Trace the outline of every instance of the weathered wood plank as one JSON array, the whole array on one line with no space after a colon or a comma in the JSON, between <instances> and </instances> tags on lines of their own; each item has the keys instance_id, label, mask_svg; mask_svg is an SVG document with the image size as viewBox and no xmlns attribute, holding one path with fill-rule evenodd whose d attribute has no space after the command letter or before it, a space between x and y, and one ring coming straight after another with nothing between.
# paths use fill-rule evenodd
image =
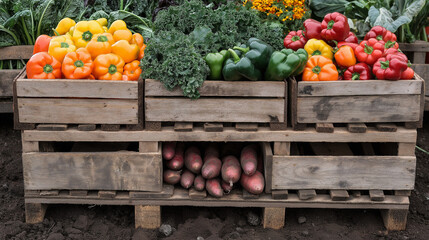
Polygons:
<instances>
[{"instance_id":1,"label":"weathered wood plank","mask_svg":"<svg viewBox=\"0 0 429 240\"><path fill-rule=\"evenodd\" d=\"M260 195L256 194L249 193L247 190L243 189L242 191L243 197L243 199L258 199Z\"/></svg>"},{"instance_id":2,"label":"weathered wood plank","mask_svg":"<svg viewBox=\"0 0 429 240\"><path fill-rule=\"evenodd\" d=\"M12 97L13 95L13 81L17 75L21 72L21 69L10 69L8 70L0 70L0 97Z\"/></svg>"},{"instance_id":3,"label":"weathered wood plank","mask_svg":"<svg viewBox=\"0 0 429 240\"><path fill-rule=\"evenodd\" d=\"M36 129L38 130L45 131L63 131L67 130L67 125L63 124L38 124Z\"/></svg>"},{"instance_id":4,"label":"weathered wood plank","mask_svg":"<svg viewBox=\"0 0 429 240\"><path fill-rule=\"evenodd\" d=\"M297 110L297 121L300 123L314 123L318 122L337 123L379 122L411 122L420 120L420 95L386 95L382 96L367 96L323 97L301 97L297 99L298 103Z\"/></svg>"},{"instance_id":5,"label":"weathered wood plank","mask_svg":"<svg viewBox=\"0 0 429 240\"><path fill-rule=\"evenodd\" d=\"M44 98L63 97L89 98L114 99L138 99L138 82L134 81L121 81L99 80L91 80L83 79L85 80L57 79L19 79L17 82L17 93L18 97L40 97Z\"/></svg>"},{"instance_id":6,"label":"weathered wood plank","mask_svg":"<svg viewBox=\"0 0 429 240\"><path fill-rule=\"evenodd\" d=\"M236 122L235 127L237 131L241 131L245 132L248 131L252 132L253 131L257 131L258 129L258 124L256 123L237 123Z\"/></svg>"},{"instance_id":7,"label":"weathered wood plank","mask_svg":"<svg viewBox=\"0 0 429 240\"><path fill-rule=\"evenodd\" d=\"M373 201L382 201L386 198L385 197L383 190L370 190L369 193L370 199Z\"/></svg>"},{"instance_id":8,"label":"weathered wood plank","mask_svg":"<svg viewBox=\"0 0 429 240\"><path fill-rule=\"evenodd\" d=\"M159 142L153 141L151 142L139 142L139 152L141 153L145 153L158 152L159 150Z\"/></svg>"},{"instance_id":9,"label":"weathered wood plank","mask_svg":"<svg viewBox=\"0 0 429 240\"><path fill-rule=\"evenodd\" d=\"M316 126L315 127L317 132L326 133L333 133L334 131L334 127L332 123L316 123Z\"/></svg>"},{"instance_id":10,"label":"weathered wood plank","mask_svg":"<svg viewBox=\"0 0 429 240\"><path fill-rule=\"evenodd\" d=\"M429 97L425 97L425 102L424 111L429 111ZM428 87L429 89L429 84Z\"/></svg>"},{"instance_id":11,"label":"weathered wood plank","mask_svg":"<svg viewBox=\"0 0 429 240\"><path fill-rule=\"evenodd\" d=\"M59 190L45 190L40 192L40 196L58 196L59 192Z\"/></svg>"},{"instance_id":12,"label":"weathered wood plank","mask_svg":"<svg viewBox=\"0 0 429 240\"><path fill-rule=\"evenodd\" d=\"M152 198L168 198L172 196L173 195L174 187L175 186L164 184L162 190L162 191L157 192L153 192L135 191L130 191L129 193L129 197L132 198L143 198L147 199Z\"/></svg>"},{"instance_id":13,"label":"weathered wood plank","mask_svg":"<svg viewBox=\"0 0 429 240\"><path fill-rule=\"evenodd\" d=\"M419 40L418 40L413 43L399 43L399 48L404 52L429 52L429 43L425 41Z\"/></svg>"},{"instance_id":14,"label":"weathered wood plank","mask_svg":"<svg viewBox=\"0 0 429 240\"><path fill-rule=\"evenodd\" d=\"M159 206L144 206L139 205L135 206L135 228L139 228L140 227L144 229L156 229L160 227L161 223L161 207Z\"/></svg>"},{"instance_id":15,"label":"weathered wood plank","mask_svg":"<svg viewBox=\"0 0 429 240\"><path fill-rule=\"evenodd\" d=\"M266 228L276 229L280 229L284 227L285 217L285 208L268 208L268 207L263 209L263 227Z\"/></svg>"},{"instance_id":16,"label":"weathered wood plank","mask_svg":"<svg viewBox=\"0 0 429 240\"><path fill-rule=\"evenodd\" d=\"M274 142L274 146L273 153L275 155L290 155L290 147L291 143L289 142Z\"/></svg>"},{"instance_id":17,"label":"weathered wood plank","mask_svg":"<svg viewBox=\"0 0 429 240\"><path fill-rule=\"evenodd\" d=\"M397 125L393 123L378 123L380 124L376 124L377 131L378 130L382 132L393 132L397 131Z\"/></svg>"},{"instance_id":18,"label":"weathered wood plank","mask_svg":"<svg viewBox=\"0 0 429 240\"><path fill-rule=\"evenodd\" d=\"M395 190L394 193L395 196L410 196L411 194L411 190Z\"/></svg>"},{"instance_id":19,"label":"weathered wood plank","mask_svg":"<svg viewBox=\"0 0 429 240\"><path fill-rule=\"evenodd\" d=\"M332 200L335 201L344 201L348 199L349 197L349 195L347 191L345 190L330 190L330 195Z\"/></svg>"},{"instance_id":20,"label":"weathered wood plank","mask_svg":"<svg viewBox=\"0 0 429 240\"><path fill-rule=\"evenodd\" d=\"M119 131L121 126L119 125L121 124L101 124L100 127L101 130L104 131Z\"/></svg>"},{"instance_id":21,"label":"weathered wood plank","mask_svg":"<svg viewBox=\"0 0 429 240\"><path fill-rule=\"evenodd\" d=\"M116 195L116 191L98 191L98 197L103 198L114 198Z\"/></svg>"},{"instance_id":22,"label":"weathered wood plank","mask_svg":"<svg viewBox=\"0 0 429 240\"><path fill-rule=\"evenodd\" d=\"M429 64L412 64L411 67L415 72L416 73L423 79L424 79L425 83L425 95L428 96L429 96Z\"/></svg>"},{"instance_id":23,"label":"weathered wood plank","mask_svg":"<svg viewBox=\"0 0 429 240\"><path fill-rule=\"evenodd\" d=\"M39 152L39 142L27 141L22 141L22 151L23 153L32 152Z\"/></svg>"},{"instance_id":24,"label":"weathered wood plank","mask_svg":"<svg viewBox=\"0 0 429 240\"><path fill-rule=\"evenodd\" d=\"M43 222L47 207L47 205L46 204L36 203L25 203L25 213L26 223L30 224L34 224Z\"/></svg>"},{"instance_id":25,"label":"weathered wood plank","mask_svg":"<svg viewBox=\"0 0 429 240\"><path fill-rule=\"evenodd\" d=\"M78 126L78 130L81 131L95 131L96 129L96 125L94 124L79 124Z\"/></svg>"},{"instance_id":26,"label":"weathered wood plank","mask_svg":"<svg viewBox=\"0 0 429 240\"><path fill-rule=\"evenodd\" d=\"M398 143L398 156L415 156L415 150L416 144L414 143Z\"/></svg>"},{"instance_id":27,"label":"weathered wood plank","mask_svg":"<svg viewBox=\"0 0 429 240\"><path fill-rule=\"evenodd\" d=\"M132 152L98 152L94 153L23 153L24 182L25 188L30 190L35 189L39 190L62 189L90 190L94 189L103 190L123 190L160 191L162 187L161 170L162 172L162 163L160 153L153 154L144 154Z\"/></svg>"},{"instance_id":28,"label":"weathered wood plank","mask_svg":"<svg viewBox=\"0 0 429 240\"><path fill-rule=\"evenodd\" d=\"M408 210L409 209L404 209L398 210L400 209L383 209L385 210L381 210L381 214L385 226L388 231L401 231L406 229Z\"/></svg>"},{"instance_id":29,"label":"weathered wood plank","mask_svg":"<svg viewBox=\"0 0 429 240\"><path fill-rule=\"evenodd\" d=\"M193 130L193 123L177 122L174 125L174 129L175 131L184 132L189 132Z\"/></svg>"},{"instance_id":30,"label":"weathered wood plank","mask_svg":"<svg viewBox=\"0 0 429 240\"><path fill-rule=\"evenodd\" d=\"M366 124L362 123L348 123L347 126L347 130L352 133L365 133L367 129L367 128Z\"/></svg>"},{"instance_id":31,"label":"weathered wood plank","mask_svg":"<svg viewBox=\"0 0 429 240\"><path fill-rule=\"evenodd\" d=\"M284 82L274 81L218 81L206 80L198 90L202 98L203 97L218 97L222 96L239 97L285 97L284 92L285 86ZM183 97L183 92L180 88L176 88L172 91L167 90L161 82L151 79L145 79L145 96L156 97L172 97L174 96Z\"/></svg>"},{"instance_id":32,"label":"weathered wood plank","mask_svg":"<svg viewBox=\"0 0 429 240\"><path fill-rule=\"evenodd\" d=\"M0 60L18 60L22 59L25 60L31 58L33 51L34 46L32 45L18 45L16 46L12 46L0 48Z\"/></svg>"},{"instance_id":33,"label":"weathered wood plank","mask_svg":"<svg viewBox=\"0 0 429 240\"><path fill-rule=\"evenodd\" d=\"M146 121L203 122L251 122L255 123L262 122L283 122L285 118L284 114L284 99L262 99L214 98L201 98L197 100L193 100L182 98L145 98L145 113Z\"/></svg>"},{"instance_id":34,"label":"weathered wood plank","mask_svg":"<svg viewBox=\"0 0 429 240\"><path fill-rule=\"evenodd\" d=\"M413 189L415 180L416 158L408 156L326 156L273 156L272 177L272 181L273 189L350 189L363 190L374 189L397 190L408 190Z\"/></svg>"},{"instance_id":35,"label":"weathered wood plank","mask_svg":"<svg viewBox=\"0 0 429 240\"><path fill-rule=\"evenodd\" d=\"M273 190L271 194L272 194L272 198L275 199L288 199L288 190Z\"/></svg>"},{"instance_id":36,"label":"weathered wood plank","mask_svg":"<svg viewBox=\"0 0 429 240\"><path fill-rule=\"evenodd\" d=\"M394 82L386 80L369 80L367 81L337 81L315 82L298 82L298 97L342 96L360 96L383 95L403 95L420 94L420 90L422 85L422 81L410 80L394 81Z\"/></svg>"},{"instance_id":37,"label":"weathered wood plank","mask_svg":"<svg viewBox=\"0 0 429 240\"><path fill-rule=\"evenodd\" d=\"M266 142L262 142L264 143L261 143L262 147L262 153L264 164L265 187L265 192L267 193L271 193L272 188L272 184L273 164L273 153L271 148L270 143Z\"/></svg>"},{"instance_id":38,"label":"weathered wood plank","mask_svg":"<svg viewBox=\"0 0 429 240\"><path fill-rule=\"evenodd\" d=\"M69 192L70 196L87 196L88 192L88 190L70 190Z\"/></svg>"},{"instance_id":39,"label":"weathered wood plank","mask_svg":"<svg viewBox=\"0 0 429 240\"><path fill-rule=\"evenodd\" d=\"M137 100L95 99L50 99L28 98L19 98L18 101L19 121L22 123L46 123L95 124L138 124L137 111L138 105Z\"/></svg>"},{"instance_id":40,"label":"weathered wood plank","mask_svg":"<svg viewBox=\"0 0 429 240\"><path fill-rule=\"evenodd\" d=\"M192 187L192 188L189 189L189 198L194 199L200 199L205 198L207 197L207 193L206 190L200 191L194 190L196 189Z\"/></svg>"},{"instance_id":41,"label":"weathered wood plank","mask_svg":"<svg viewBox=\"0 0 429 240\"><path fill-rule=\"evenodd\" d=\"M145 129L148 131L161 131L162 127L162 126L161 122L145 121Z\"/></svg>"},{"instance_id":42,"label":"weathered wood plank","mask_svg":"<svg viewBox=\"0 0 429 240\"><path fill-rule=\"evenodd\" d=\"M313 189L304 189L302 190L298 190L298 196L300 200L307 200L315 198L317 195L315 190Z\"/></svg>"},{"instance_id":43,"label":"weathered wood plank","mask_svg":"<svg viewBox=\"0 0 429 240\"><path fill-rule=\"evenodd\" d=\"M204 123L204 130L207 132L222 132L223 130L223 123Z\"/></svg>"}]
</instances>

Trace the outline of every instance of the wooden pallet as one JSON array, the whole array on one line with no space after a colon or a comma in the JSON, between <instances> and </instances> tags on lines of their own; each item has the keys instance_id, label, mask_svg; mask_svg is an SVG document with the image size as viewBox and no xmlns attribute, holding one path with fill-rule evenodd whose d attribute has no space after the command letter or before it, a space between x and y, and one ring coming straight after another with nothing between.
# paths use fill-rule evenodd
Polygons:
<instances>
[{"instance_id":1,"label":"wooden pallet","mask_svg":"<svg viewBox=\"0 0 429 240\"><path fill-rule=\"evenodd\" d=\"M155 80L145 79L145 115L146 129L150 130L159 131L164 124L168 122L178 123L184 126L183 129L189 129L189 124L200 123L205 123L209 129L214 129L211 131L219 131L219 126L225 123L239 123L264 124L268 124L274 130L286 130L287 122L287 83L279 81L205 81L199 90L201 97L197 100L193 100L183 97L182 91L177 88L173 91L167 91L161 82Z\"/></svg>"},{"instance_id":2,"label":"wooden pallet","mask_svg":"<svg viewBox=\"0 0 429 240\"><path fill-rule=\"evenodd\" d=\"M0 113L12 113L13 109L12 104L13 106L13 81L17 75L21 72L21 69L1 69L0 72ZM25 60L29 59L32 55L33 49L32 45L27 46L26 44L21 46L15 46L0 48L0 61L5 60Z\"/></svg>"},{"instance_id":3,"label":"wooden pallet","mask_svg":"<svg viewBox=\"0 0 429 240\"><path fill-rule=\"evenodd\" d=\"M37 124L86 124L90 125L99 124L103 125L106 129L110 129L114 130L119 129L121 125L125 125L131 129L136 130L140 130L144 128L143 118L143 80L135 81L118 81L86 80L54 79L50 80L42 79L25 79L25 70L23 70L14 81L14 106L15 128L20 130L29 129L34 129Z\"/></svg>"},{"instance_id":4,"label":"wooden pallet","mask_svg":"<svg viewBox=\"0 0 429 240\"><path fill-rule=\"evenodd\" d=\"M387 81L378 80L356 81L342 81L308 82L298 81L294 78L289 79L290 90L289 109L293 129L298 130L305 128L305 124L360 123L402 123L411 128L422 127L424 106L424 81L415 73L415 80Z\"/></svg>"}]
</instances>

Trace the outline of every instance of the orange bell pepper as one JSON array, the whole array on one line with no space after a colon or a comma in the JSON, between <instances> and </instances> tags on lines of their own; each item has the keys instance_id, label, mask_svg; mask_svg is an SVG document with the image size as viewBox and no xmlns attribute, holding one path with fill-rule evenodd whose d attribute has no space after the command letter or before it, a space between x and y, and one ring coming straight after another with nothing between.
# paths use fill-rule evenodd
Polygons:
<instances>
[{"instance_id":1,"label":"orange bell pepper","mask_svg":"<svg viewBox=\"0 0 429 240\"><path fill-rule=\"evenodd\" d=\"M60 62L46 52L40 52L33 55L29 60L26 66L27 79L52 79L61 78L61 62Z\"/></svg>"},{"instance_id":2,"label":"orange bell pepper","mask_svg":"<svg viewBox=\"0 0 429 240\"><path fill-rule=\"evenodd\" d=\"M138 46L135 44L130 44L128 41L124 40L119 40L119 41L112 45L112 53L116 54L119 56L127 63L131 62L137 59L138 59L140 50Z\"/></svg>"},{"instance_id":3,"label":"orange bell pepper","mask_svg":"<svg viewBox=\"0 0 429 240\"><path fill-rule=\"evenodd\" d=\"M139 57L138 55L138 60L141 60L144 56L145 52L144 54L145 47L146 49L146 44L142 44L144 45L140 48Z\"/></svg>"},{"instance_id":4,"label":"orange bell pepper","mask_svg":"<svg viewBox=\"0 0 429 240\"><path fill-rule=\"evenodd\" d=\"M113 33L113 38L115 42L119 41L120 40L126 40L127 42L131 42L133 38L133 35L130 30L126 29L120 29L122 30L118 30Z\"/></svg>"},{"instance_id":5,"label":"orange bell pepper","mask_svg":"<svg viewBox=\"0 0 429 240\"><path fill-rule=\"evenodd\" d=\"M70 52L74 52L76 50L76 46L74 45L72 40L64 35L61 36L53 37L51 41L50 42L48 52L51 56L55 57L58 61L62 62L66 54Z\"/></svg>"},{"instance_id":6,"label":"orange bell pepper","mask_svg":"<svg viewBox=\"0 0 429 240\"><path fill-rule=\"evenodd\" d=\"M33 54L40 52L48 52L50 42L52 38L52 37L43 34L43 35L38 36L34 45Z\"/></svg>"},{"instance_id":7,"label":"orange bell pepper","mask_svg":"<svg viewBox=\"0 0 429 240\"><path fill-rule=\"evenodd\" d=\"M309 58L308 60L302 76L302 80L305 81L333 81L338 80L338 73L337 69L331 60L323 56L317 55Z\"/></svg>"},{"instance_id":8,"label":"orange bell pepper","mask_svg":"<svg viewBox=\"0 0 429 240\"><path fill-rule=\"evenodd\" d=\"M114 44L113 36L109 33L104 33L100 34L96 34L87 45L86 48L89 52L91 55L92 59L95 59L98 55L111 53L111 45Z\"/></svg>"},{"instance_id":9,"label":"orange bell pepper","mask_svg":"<svg viewBox=\"0 0 429 240\"><path fill-rule=\"evenodd\" d=\"M336 53L334 55L335 59L337 64L343 67L347 67L354 66L356 63L356 59L353 48L349 46L345 45L341 47L340 47Z\"/></svg>"},{"instance_id":10,"label":"orange bell pepper","mask_svg":"<svg viewBox=\"0 0 429 240\"><path fill-rule=\"evenodd\" d=\"M62 65L62 71L64 76L68 79L82 79L89 78L89 76L92 72L93 66L93 62L90 54L86 48L79 48L76 52L72 52L67 54L64 59Z\"/></svg>"},{"instance_id":11,"label":"orange bell pepper","mask_svg":"<svg viewBox=\"0 0 429 240\"><path fill-rule=\"evenodd\" d=\"M130 63L128 63L124 66L124 70L122 79L126 81L137 81L140 76L142 72L142 70L139 65L141 61L135 60Z\"/></svg>"},{"instance_id":12,"label":"orange bell pepper","mask_svg":"<svg viewBox=\"0 0 429 240\"><path fill-rule=\"evenodd\" d=\"M123 59L119 56L115 54L111 53L107 54L102 54L96 57L94 61L94 66L93 73L94 77L100 80L122 80L123 66L124 68L125 63Z\"/></svg>"},{"instance_id":13,"label":"orange bell pepper","mask_svg":"<svg viewBox=\"0 0 429 240\"><path fill-rule=\"evenodd\" d=\"M138 33L134 33L136 34L133 34L133 39L131 40L131 44L137 44L139 46L140 52L138 58L138 60L141 60L144 56L144 51L146 47L146 44L144 44L144 39L142 35Z\"/></svg>"}]
</instances>

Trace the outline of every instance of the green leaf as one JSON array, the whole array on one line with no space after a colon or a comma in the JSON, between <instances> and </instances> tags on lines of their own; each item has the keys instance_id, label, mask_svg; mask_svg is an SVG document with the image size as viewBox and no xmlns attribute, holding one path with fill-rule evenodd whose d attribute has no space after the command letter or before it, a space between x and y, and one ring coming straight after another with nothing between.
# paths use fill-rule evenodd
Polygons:
<instances>
[{"instance_id":1,"label":"green leaf","mask_svg":"<svg viewBox=\"0 0 429 240\"><path fill-rule=\"evenodd\" d=\"M314 15L315 15L320 18L323 18L326 14L334 12L338 12L343 13L345 12L345 7L348 3L348 1L344 0L332 0L328 1L324 0L312 0L310 3L310 7L312 10Z\"/></svg>"},{"instance_id":2,"label":"green leaf","mask_svg":"<svg viewBox=\"0 0 429 240\"><path fill-rule=\"evenodd\" d=\"M371 6L369 10L368 15L369 21L371 26L375 26L375 20L376 22L378 15L379 17L380 11L378 9L373 6Z\"/></svg>"},{"instance_id":3,"label":"green leaf","mask_svg":"<svg viewBox=\"0 0 429 240\"><path fill-rule=\"evenodd\" d=\"M411 19L404 15L399 17L395 20L392 18L392 14L390 11L383 7L378 10L373 10L376 8L372 7L371 8L369 14L370 18L371 26L378 26L376 25L382 26L388 30L392 32L396 32L399 27L405 24L411 23ZM372 24L372 22L375 17L375 20ZM376 15L377 13L378 11L378 16Z\"/></svg>"},{"instance_id":4,"label":"green leaf","mask_svg":"<svg viewBox=\"0 0 429 240\"><path fill-rule=\"evenodd\" d=\"M409 18L409 19L413 19L416 15L417 16L424 6L426 1L424 0L415 0L407 7L406 8L404 12L403 10L403 16L405 16Z\"/></svg>"},{"instance_id":5,"label":"green leaf","mask_svg":"<svg viewBox=\"0 0 429 240\"><path fill-rule=\"evenodd\" d=\"M104 11L102 10L100 10L95 12L88 18L91 20L95 20L100 18L104 18L108 19L109 18L109 14L108 14Z\"/></svg>"}]
</instances>

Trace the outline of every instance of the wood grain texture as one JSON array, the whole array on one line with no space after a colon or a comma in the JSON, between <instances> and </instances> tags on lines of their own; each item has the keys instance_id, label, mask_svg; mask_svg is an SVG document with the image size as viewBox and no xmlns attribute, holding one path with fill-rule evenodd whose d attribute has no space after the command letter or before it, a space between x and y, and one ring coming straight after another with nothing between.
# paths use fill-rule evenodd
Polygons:
<instances>
[{"instance_id":1,"label":"wood grain texture","mask_svg":"<svg viewBox=\"0 0 429 240\"><path fill-rule=\"evenodd\" d=\"M383 95L409 95L420 94L420 90L422 85L422 81L410 80L393 81L383 80L369 80L365 81L336 81L314 82L303 82L305 81L298 82L298 97L334 96L360 96Z\"/></svg>"},{"instance_id":2,"label":"wood grain texture","mask_svg":"<svg viewBox=\"0 0 429 240\"><path fill-rule=\"evenodd\" d=\"M373 189L396 190L409 190L414 188L416 161L416 157L380 156L273 156L273 162L272 181L273 189L349 189L364 190Z\"/></svg>"},{"instance_id":3,"label":"wood grain texture","mask_svg":"<svg viewBox=\"0 0 429 240\"><path fill-rule=\"evenodd\" d=\"M174 125L174 129L175 131L184 132L189 132L193 130L193 123L186 123L180 122L176 122Z\"/></svg>"},{"instance_id":4,"label":"wood grain texture","mask_svg":"<svg viewBox=\"0 0 429 240\"><path fill-rule=\"evenodd\" d=\"M25 215L26 223L31 224L35 224L43 222L47 207L47 205L46 204L34 203L25 203Z\"/></svg>"},{"instance_id":5,"label":"wood grain texture","mask_svg":"<svg viewBox=\"0 0 429 240\"><path fill-rule=\"evenodd\" d=\"M301 97L297 99L297 121L300 123L315 123L319 122L328 123L347 123L370 122L411 122L420 120L420 95L386 95L384 96L367 96L311 97Z\"/></svg>"},{"instance_id":6,"label":"wood grain texture","mask_svg":"<svg viewBox=\"0 0 429 240\"><path fill-rule=\"evenodd\" d=\"M370 190L369 193L370 199L373 201L383 201L385 198L384 192L383 190L379 190L375 189L376 190Z\"/></svg>"},{"instance_id":7,"label":"wood grain texture","mask_svg":"<svg viewBox=\"0 0 429 240\"><path fill-rule=\"evenodd\" d=\"M317 132L326 133L333 133L334 131L334 127L332 123L316 123L316 126L315 127Z\"/></svg>"},{"instance_id":8,"label":"wood grain texture","mask_svg":"<svg viewBox=\"0 0 429 240\"><path fill-rule=\"evenodd\" d=\"M273 158L273 153L271 148L270 143L264 142L265 143L261 143L262 147L262 152L264 164L264 168L265 186L265 192L267 193L271 193L272 187Z\"/></svg>"},{"instance_id":9,"label":"wood grain texture","mask_svg":"<svg viewBox=\"0 0 429 240\"><path fill-rule=\"evenodd\" d=\"M330 193L331 199L334 201L343 201L347 200L348 197L349 199L349 195L347 191L345 190L331 190L329 191Z\"/></svg>"},{"instance_id":10,"label":"wood grain texture","mask_svg":"<svg viewBox=\"0 0 429 240\"><path fill-rule=\"evenodd\" d=\"M317 195L315 190L313 189L304 189L302 190L298 190L298 196L300 200L307 200L315 198Z\"/></svg>"},{"instance_id":11,"label":"wood grain texture","mask_svg":"<svg viewBox=\"0 0 429 240\"><path fill-rule=\"evenodd\" d=\"M290 147L291 143L289 142L274 142L274 146L273 153L275 155L290 155Z\"/></svg>"},{"instance_id":12,"label":"wood grain texture","mask_svg":"<svg viewBox=\"0 0 429 240\"><path fill-rule=\"evenodd\" d=\"M239 131L246 132L251 131L249 132L256 131L258 130L258 124L254 123L236 123L235 126L236 130Z\"/></svg>"},{"instance_id":13,"label":"wood grain texture","mask_svg":"<svg viewBox=\"0 0 429 240\"><path fill-rule=\"evenodd\" d=\"M404 52L429 52L429 43L425 41L418 40L413 43L399 43L399 48Z\"/></svg>"},{"instance_id":14,"label":"wood grain texture","mask_svg":"<svg viewBox=\"0 0 429 240\"><path fill-rule=\"evenodd\" d=\"M348 131L352 133L362 133L366 132L367 128L366 124L362 123L348 123L347 126Z\"/></svg>"},{"instance_id":15,"label":"wood grain texture","mask_svg":"<svg viewBox=\"0 0 429 240\"><path fill-rule=\"evenodd\" d=\"M23 153L24 182L25 188L31 190L71 189L82 190L133 190L140 191L160 191L162 187L162 163L160 153L152 154L144 154L124 151L124 152L71 153Z\"/></svg>"},{"instance_id":16,"label":"wood grain texture","mask_svg":"<svg viewBox=\"0 0 429 240\"><path fill-rule=\"evenodd\" d=\"M145 115L146 121L202 122L251 122L255 123L262 122L281 122L285 121L284 104L284 99L265 99L213 98L201 98L197 100L193 100L182 98L145 98Z\"/></svg>"},{"instance_id":17,"label":"wood grain texture","mask_svg":"<svg viewBox=\"0 0 429 240\"><path fill-rule=\"evenodd\" d=\"M152 229L156 229L160 227L161 225L161 207L159 206L142 206L139 205L135 206L135 228Z\"/></svg>"},{"instance_id":18,"label":"wood grain texture","mask_svg":"<svg viewBox=\"0 0 429 240\"><path fill-rule=\"evenodd\" d=\"M288 190L273 190L271 194L272 194L272 198L275 199L288 199L288 194L289 194Z\"/></svg>"},{"instance_id":19,"label":"wood grain texture","mask_svg":"<svg viewBox=\"0 0 429 240\"><path fill-rule=\"evenodd\" d=\"M401 210L395 209L385 209L381 210L381 214L385 226L388 231L401 231L406 229L408 210L408 209Z\"/></svg>"},{"instance_id":20,"label":"wood grain texture","mask_svg":"<svg viewBox=\"0 0 429 240\"><path fill-rule=\"evenodd\" d=\"M34 46L32 45L20 45L16 46L12 46L0 48L0 60L17 60L24 59L22 60L30 59L33 54L33 50Z\"/></svg>"},{"instance_id":21,"label":"wood grain texture","mask_svg":"<svg viewBox=\"0 0 429 240\"><path fill-rule=\"evenodd\" d=\"M59 79L17 79L17 93L18 97L41 97L45 98L52 97L65 97L88 98L115 99L138 99L138 81L121 81L99 80L81 80Z\"/></svg>"},{"instance_id":22,"label":"wood grain texture","mask_svg":"<svg viewBox=\"0 0 429 240\"><path fill-rule=\"evenodd\" d=\"M52 99L30 98L18 98L18 105L19 119L20 123L58 123L81 124L137 124L138 120L137 116L138 110L138 104L137 100L96 99Z\"/></svg>"},{"instance_id":23,"label":"wood grain texture","mask_svg":"<svg viewBox=\"0 0 429 240\"><path fill-rule=\"evenodd\" d=\"M285 223L285 208L264 208L263 211L263 228L279 229L283 228Z\"/></svg>"},{"instance_id":24,"label":"wood grain texture","mask_svg":"<svg viewBox=\"0 0 429 240\"><path fill-rule=\"evenodd\" d=\"M162 190L162 191L151 192L147 191L130 191L129 193L129 197L132 198L142 198L146 199L155 198L168 198L172 196L174 191L174 186L170 185L164 184Z\"/></svg>"},{"instance_id":25,"label":"wood grain texture","mask_svg":"<svg viewBox=\"0 0 429 240\"><path fill-rule=\"evenodd\" d=\"M11 69L9 70L0 70L0 97L12 97L13 95L13 81L15 78L21 71L20 69Z\"/></svg>"},{"instance_id":26,"label":"wood grain texture","mask_svg":"<svg viewBox=\"0 0 429 240\"><path fill-rule=\"evenodd\" d=\"M425 83L425 95L428 96L429 96L429 64L412 64L411 67L415 72L417 74L423 79L424 79Z\"/></svg>"},{"instance_id":27,"label":"wood grain texture","mask_svg":"<svg viewBox=\"0 0 429 240\"><path fill-rule=\"evenodd\" d=\"M285 86L284 82L276 81L218 81L206 80L198 90L202 98L203 97L219 97L221 96L230 97L285 97L284 92ZM151 79L145 79L145 96L150 97L171 97L175 96L179 97L183 97L183 92L180 88L176 88L172 91L167 90L161 82Z\"/></svg>"}]
</instances>

